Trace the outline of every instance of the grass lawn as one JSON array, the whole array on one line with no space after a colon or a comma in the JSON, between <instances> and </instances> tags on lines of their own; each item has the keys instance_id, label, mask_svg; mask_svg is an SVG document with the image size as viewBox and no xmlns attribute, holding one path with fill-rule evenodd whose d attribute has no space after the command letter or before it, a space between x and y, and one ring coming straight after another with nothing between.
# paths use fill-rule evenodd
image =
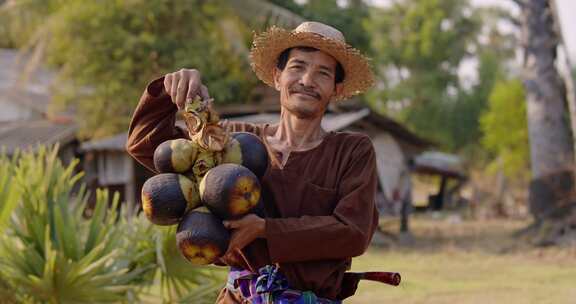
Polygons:
<instances>
[{"instance_id":1,"label":"grass lawn","mask_svg":"<svg viewBox=\"0 0 576 304\"><path fill-rule=\"evenodd\" d=\"M511 233L525 226L528 222L499 220L483 221L462 221L455 218L434 218L421 216L414 219L412 225L414 240L410 246L395 246L387 248L372 248L364 255L354 260L353 271L396 271L402 274L402 283L397 287L362 280L356 295L344 303L505 303L509 304L524 303L576 303L576 248L533 248L523 245L511 237Z\"/></svg>"}]
</instances>

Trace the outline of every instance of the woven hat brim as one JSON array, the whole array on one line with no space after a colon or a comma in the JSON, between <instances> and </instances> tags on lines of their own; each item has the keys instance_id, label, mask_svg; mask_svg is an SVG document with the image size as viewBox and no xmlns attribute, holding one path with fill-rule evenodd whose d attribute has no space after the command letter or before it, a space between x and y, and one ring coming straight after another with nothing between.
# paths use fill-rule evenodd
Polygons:
<instances>
[{"instance_id":1,"label":"woven hat brim","mask_svg":"<svg viewBox=\"0 0 576 304\"><path fill-rule=\"evenodd\" d=\"M293 32L277 27L273 27L268 30L256 36L254 40L250 55L252 67L258 78L268 85L274 87L274 82L273 71L276 66L277 60L280 54L286 49L300 46L313 47L322 51L334 57L342 66L345 72L345 78L342 84L343 88L341 94L335 96L335 100L341 100L346 99L354 95L364 92L374 84L374 77L369 64L369 59L364 56L356 49L342 42L313 33L307 32Z\"/></svg>"}]
</instances>

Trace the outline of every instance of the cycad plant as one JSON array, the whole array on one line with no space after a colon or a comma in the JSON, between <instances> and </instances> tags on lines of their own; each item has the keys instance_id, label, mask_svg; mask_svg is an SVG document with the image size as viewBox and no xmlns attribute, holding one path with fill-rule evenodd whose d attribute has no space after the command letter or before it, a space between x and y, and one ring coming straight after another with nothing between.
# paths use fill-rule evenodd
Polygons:
<instances>
[{"instance_id":1,"label":"cycad plant","mask_svg":"<svg viewBox=\"0 0 576 304\"><path fill-rule=\"evenodd\" d=\"M132 262L134 266L154 265L154 270L143 277L142 288L138 294L139 301L145 303L193 303L198 304L213 303L218 292L223 286L225 282L225 274L224 269L210 266L194 266L184 259L177 248L175 237L176 227L163 227L151 225L147 218L142 214L127 221L125 225L125 234L128 241L126 244L132 247L125 250L129 253L133 252L137 254L133 256Z\"/></svg>"},{"instance_id":2,"label":"cycad plant","mask_svg":"<svg viewBox=\"0 0 576 304\"><path fill-rule=\"evenodd\" d=\"M128 217L124 212L115 225L121 225L125 241L123 252L128 255L132 267L148 267L153 264L153 269L140 276L139 281L140 288L137 297L138 303L186 303L203 304L213 303L219 291L225 283L225 269L211 266L195 266L189 263L181 254L176 244L176 226L165 227L152 225L143 213L133 217Z\"/></svg>"},{"instance_id":3,"label":"cycad plant","mask_svg":"<svg viewBox=\"0 0 576 304\"><path fill-rule=\"evenodd\" d=\"M9 221L10 215L15 207L17 206L19 194L16 187L12 186L12 179L13 181L12 173L15 167L13 159L7 156L6 151L0 151L0 235L2 234L6 226ZM11 287L6 277L0 272L0 297L3 303L17 303L17 300Z\"/></svg>"},{"instance_id":4,"label":"cycad plant","mask_svg":"<svg viewBox=\"0 0 576 304\"><path fill-rule=\"evenodd\" d=\"M186 264L175 248L175 241L168 239L175 234L171 229L159 230L153 227L141 216L129 218L117 211L119 204L118 196L110 197L106 191L97 190L95 207L88 220L82 216L89 195L80 181L81 174L74 172L78 160L64 167L57 157L58 148L48 149L40 147L35 154L22 153L12 160L0 156L0 215L9 214L0 239L0 294L3 302L66 303L142 302L148 299L152 302L176 302L186 298L196 303L213 300L217 290L223 282L222 276L211 268L194 267Z\"/></svg>"},{"instance_id":5,"label":"cycad plant","mask_svg":"<svg viewBox=\"0 0 576 304\"><path fill-rule=\"evenodd\" d=\"M14 168L15 168L15 163L16 155L12 158L8 157L5 151L0 151L0 235L8 223L11 213L17 204L19 195L18 188L12 185Z\"/></svg>"},{"instance_id":6,"label":"cycad plant","mask_svg":"<svg viewBox=\"0 0 576 304\"><path fill-rule=\"evenodd\" d=\"M11 220L0 243L0 261L2 274L16 289L16 293L23 301L57 303L106 302L127 300L130 295L134 295L137 286L133 282L151 266L132 267L123 250L121 227L116 225L118 197L113 197L111 208L106 208L109 200L107 192L101 191L97 193L96 206L92 218L87 221L81 217L88 196L83 185L76 193L72 192L82 175L74 172L77 160L65 168L57 157L57 148L51 149L40 148L36 154L24 153L20 156L13 175L12 186L18 189L20 201L12 214Z\"/></svg>"}]
</instances>

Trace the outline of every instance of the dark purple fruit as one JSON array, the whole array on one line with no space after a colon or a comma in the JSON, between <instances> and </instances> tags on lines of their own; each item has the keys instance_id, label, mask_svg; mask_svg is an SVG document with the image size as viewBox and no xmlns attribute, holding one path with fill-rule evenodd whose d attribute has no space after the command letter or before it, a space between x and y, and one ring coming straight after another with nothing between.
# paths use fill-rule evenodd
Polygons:
<instances>
[{"instance_id":1,"label":"dark purple fruit","mask_svg":"<svg viewBox=\"0 0 576 304\"><path fill-rule=\"evenodd\" d=\"M222 163L232 163L241 165L252 171L258 178L262 178L268 167L268 162L269 162L267 150L265 146L262 142L259 137L251 133L245 132L235 132L237 133L232 133L223 155Z\"/></svg>"},{"instance_id":2,"label":"dark purple fruit","mask_svg":"<svg viewBox=\"0 0 576 304\"><path fill-rule=\"evenodd\" d=\"M205 208L198 208L187 213L179 224L176 235L177 245L183 256L191 263L195 265L205 265L214 263L220 257L225 253L229 245L230 237L228 230L223 226L222 221L212 214Z\"/></svg>"},{"instance_id":3,"label":"dark purple fruit","mask_svg":"<svg viewBox=\"0 0 576 304\"><path fill-rule=\"evenodd\" d=\"M149 220L153 223L159 225L169 225L176 224L184 215L187 210L197 207L200 203L197 185L189 179L182 175L173 173L163 173L149 178L143 185L141 194L143 211Z\"/></svg>"},{"instance_id":4,"label":"dark purple fruit","mask_svg":"<svg viewBox=\"0 0 576 304\"><path fill-rule=\"evenodd\" d=\"M153 160L154 158L154 165L157 171L161 173L182 173L190 170L194 163L198 152L196 147L191 140L184 139L177 139L173 140L168 140L159 145L155 150Z\"/></svg>"},{"instance_id":5,"label":"dark purple fruit","mask_svg":"<svg viewBox=\"0 0 576 304\"><path fill-rule=\"evenodd\" d=\"M231 219L238 218L252 211L258 204L261 193L261 187L256 175L246 168L240 165L227 163L219 165L208 171L200 183L199 190L201 199L205 206L214 214L222 219Z\"/></svg>"}]
</instances>

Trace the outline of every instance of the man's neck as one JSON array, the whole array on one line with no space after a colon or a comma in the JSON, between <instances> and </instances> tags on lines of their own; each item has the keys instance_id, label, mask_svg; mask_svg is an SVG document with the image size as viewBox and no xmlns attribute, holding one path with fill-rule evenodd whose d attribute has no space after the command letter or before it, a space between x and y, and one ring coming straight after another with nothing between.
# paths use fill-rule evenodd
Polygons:
<instances>
[{"instance_id":1,"label":"man's neck","mask_svg":"<svg viewBox=\"0 0 576 304\"><path fill-rule=\"evenodd\" d=\"M307 150L312 148L319 144L327 133L321 126L322 116L310 118L299 118L283 108L281 111L280 120L278 125L271 135L270 138L278 150L290 151Z\"/></svg>"}]
</instances>

